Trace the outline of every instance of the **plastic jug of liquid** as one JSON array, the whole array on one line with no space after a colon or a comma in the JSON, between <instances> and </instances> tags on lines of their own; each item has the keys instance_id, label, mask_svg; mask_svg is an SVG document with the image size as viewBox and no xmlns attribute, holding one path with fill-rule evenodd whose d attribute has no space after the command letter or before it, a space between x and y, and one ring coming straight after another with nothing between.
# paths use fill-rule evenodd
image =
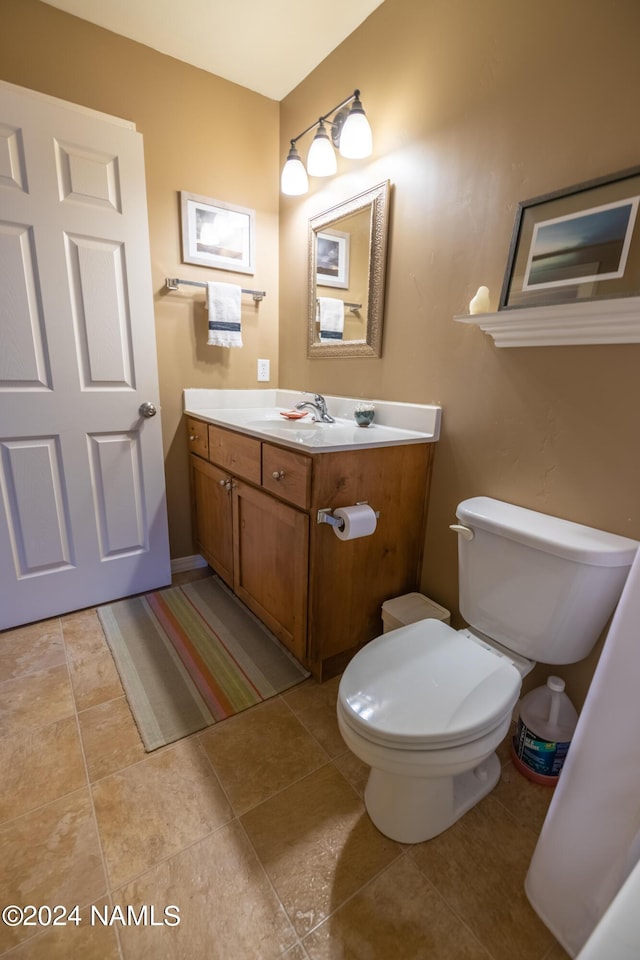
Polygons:
<instances>
[{"instance_id":1,"label":"plastic jug of liquid","mask_svg":"<svg viewBox=\"0 0 640 960\"><path fill-rule=\"evenodd\" d=\"M564 690L565 684L561 678L549 676L545 686L536 688L523 697L519 706L519 716L516 733L512 745L512 759L517 769L527 778L537 783L554 786L562 769L578 719L577 712Z\"/></svg>"}]
</instances>

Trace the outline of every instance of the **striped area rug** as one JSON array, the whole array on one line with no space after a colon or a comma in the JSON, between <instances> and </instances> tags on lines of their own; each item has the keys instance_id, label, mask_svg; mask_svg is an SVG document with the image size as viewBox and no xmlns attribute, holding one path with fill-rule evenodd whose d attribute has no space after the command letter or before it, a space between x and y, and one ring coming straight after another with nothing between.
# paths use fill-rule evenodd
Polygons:
<instances>
[{"instance_id":1,"label":"striped area rug","mask_svg":"<svg viewBox=\"0 0 640 960\"><path fill-rule=\"evenodd\" d=\"M98 614L146 750L151 751L242 711L299 683L310 675L216 576L205 579L123 600L98 608Z\"/></svg>"}]
</instances>

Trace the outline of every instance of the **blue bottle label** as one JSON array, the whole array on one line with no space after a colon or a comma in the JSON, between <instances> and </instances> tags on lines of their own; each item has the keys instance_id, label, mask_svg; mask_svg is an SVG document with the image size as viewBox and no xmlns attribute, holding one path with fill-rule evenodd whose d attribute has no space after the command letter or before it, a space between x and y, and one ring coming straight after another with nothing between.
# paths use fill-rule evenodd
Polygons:
<instances>
[{"instance_id":1,"label":"blue bottle label","mask_svg":"<svg viewBox=\"0 0 640 960\"><path fill-rule=\"evenodd\" d=\"M557 777L562 768L571 742L564 742L548 741L541 738L520 719L519 719L513 743L516 756L527 766L536 773L544 776Z\"/></svg>"}]
</instances>

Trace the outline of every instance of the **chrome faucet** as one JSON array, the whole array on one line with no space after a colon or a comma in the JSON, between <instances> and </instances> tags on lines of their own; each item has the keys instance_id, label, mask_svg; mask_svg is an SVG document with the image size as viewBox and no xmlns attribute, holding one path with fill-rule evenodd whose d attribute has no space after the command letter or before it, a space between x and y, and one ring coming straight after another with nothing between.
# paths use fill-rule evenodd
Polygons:
<instances>
[{"instance_id":1,"label":"chrome faucet","mask_svg":"<svg viewBox=\"0 0 640 960\"><path fill-rule=\"evenodd\" d=\"M308 407L315 411L314 420L329 423L335 422L335 420L328 412L325 399L321 394L315 394L313 401L302 401L296 404L296 409L299 410Z\"/></svg>"}]
</instances>

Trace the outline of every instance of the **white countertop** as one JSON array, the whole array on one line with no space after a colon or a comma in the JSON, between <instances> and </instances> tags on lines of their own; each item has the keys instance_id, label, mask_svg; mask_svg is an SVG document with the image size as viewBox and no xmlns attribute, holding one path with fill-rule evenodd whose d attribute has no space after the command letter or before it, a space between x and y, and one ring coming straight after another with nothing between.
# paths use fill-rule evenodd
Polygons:
<instances>
[{"instance_id":1,"label":"white countertop","mask_svg":"<svg viewBox=\"0 0 640 960\"><path fill-rule=\"evenodd\" d=\"M353 418L354 408L362 401L355 398L325 396L329 413L336 419L335 423L313 422L311 410L306 418L290 421L280 415L281 411L293 410L302 399L313 399L313 395L294 391L268 390L219 390L185 389L183 395L184 413L214 424L236 430L249 435L313 453L430 442L438 441L440 429L441 407L434 405L407 404L375 400L375 422L367 427L358 427Z\"/></svg>"}]
</instances>

